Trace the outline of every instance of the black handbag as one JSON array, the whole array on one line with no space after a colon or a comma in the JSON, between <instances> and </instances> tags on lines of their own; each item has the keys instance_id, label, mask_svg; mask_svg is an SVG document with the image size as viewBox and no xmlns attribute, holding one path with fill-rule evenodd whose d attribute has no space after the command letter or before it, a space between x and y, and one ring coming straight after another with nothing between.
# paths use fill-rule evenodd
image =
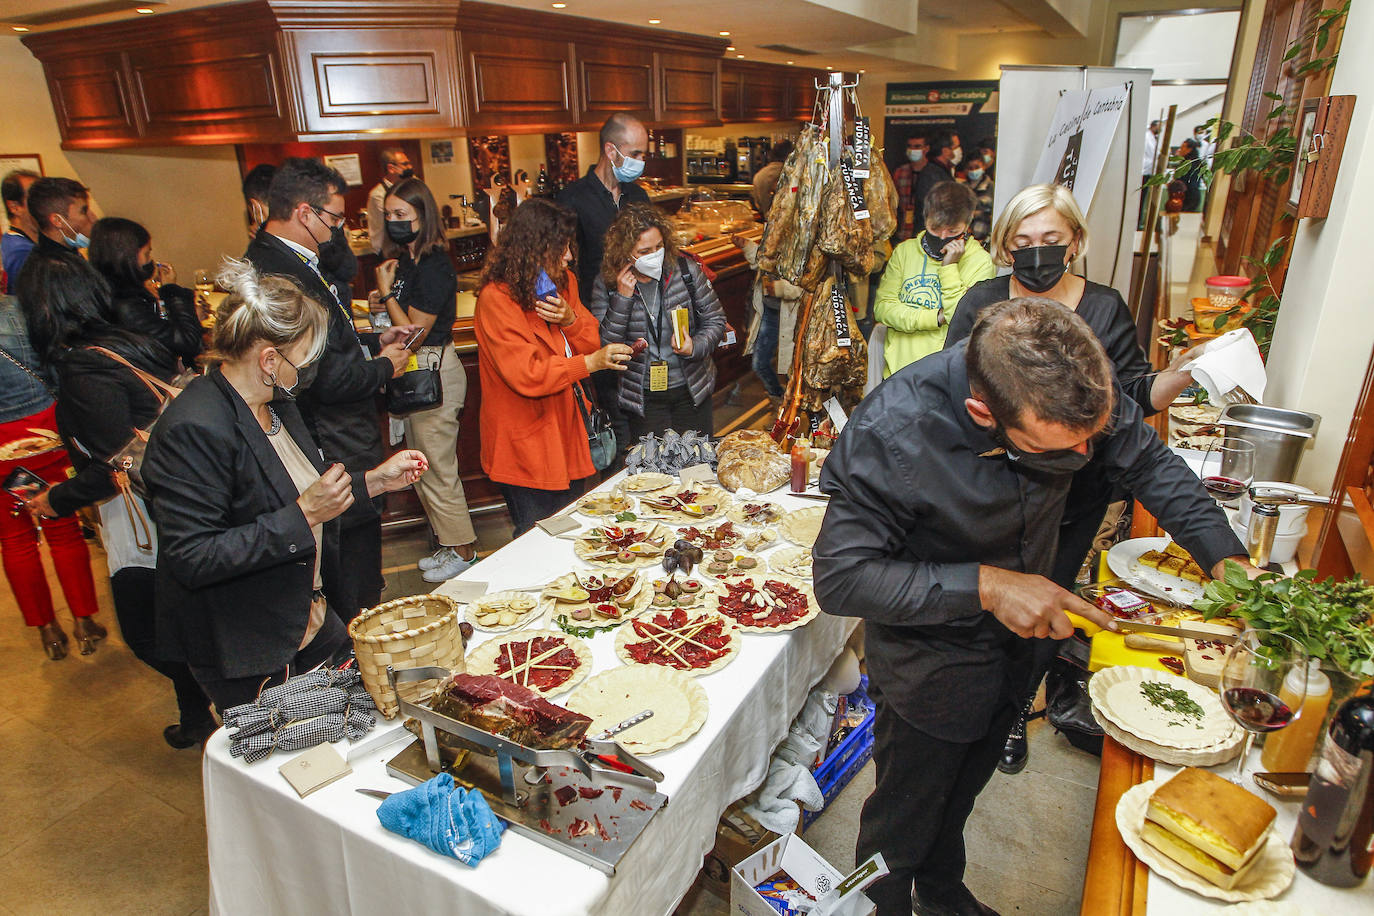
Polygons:
<instances>
[{"instance_id":1,"label":"black handbag","mask_svg":"<svg viewBox=\"0 0 1374 916\"><path fill-rule=\"evenodd\" d=\"M390 378L386 384L386 402L388 412L393 416L401 416L439 406L443 401L443 388L440 374L445 347L440 347L437 361L432 360L432 354L419 354L436 364L408 370L398 377Z\"/></svg>"}]
</instances>

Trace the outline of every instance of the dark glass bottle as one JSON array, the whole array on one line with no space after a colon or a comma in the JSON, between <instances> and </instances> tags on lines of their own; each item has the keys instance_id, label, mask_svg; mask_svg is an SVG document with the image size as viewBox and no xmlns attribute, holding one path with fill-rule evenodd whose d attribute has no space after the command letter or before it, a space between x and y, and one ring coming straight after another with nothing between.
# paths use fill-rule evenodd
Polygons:
<instances>
[{"instance_id":1,"label":"dark glass bottle","mask_svg":"<svg viewBox=\"0 0 1374 916\"><path fill-rule=\"evenodd\" d=\"M1348 699L1335 714L1321 749L1321 756L1302 807L1291 843L1298 866L1314 879L1330 886L1351 887L1361 884L1368 875L1374 853L1374 695L1367 693Z\"/></svg>"},{"instance_id":2,"label":"dark glass bottle","mask_svg":"<svg viewBox=\"0 0 1374 916\"><path fill-rule=\"evenodd\" d=\"M541 163L534 189L534 195L538 197L545 198L552 196L553 190L549 175L545 165Z\"/></svg>"}]
</instances>

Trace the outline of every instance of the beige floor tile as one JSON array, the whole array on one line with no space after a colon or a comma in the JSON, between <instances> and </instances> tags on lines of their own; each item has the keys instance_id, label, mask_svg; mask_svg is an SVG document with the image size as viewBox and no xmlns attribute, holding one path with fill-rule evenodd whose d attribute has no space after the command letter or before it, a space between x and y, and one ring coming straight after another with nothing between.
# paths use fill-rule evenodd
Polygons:
<instances>
[{"instance_id":1,"label":"beige floor tile","mask_svg":"<svg viewBox=\"0 0 1374 916\"><path fill-rule=\"evenodd\" d=\"M1088 851L1095 792L1075 783L1027 770L1012 777L996 773L978 800L965 832L968 861L1021 881L1032 882L1059 893L1076 895L1080 892Z\"/></svg>"},{"instance_id":2,"label":"beige floor tile","mask_svg":"<svg viewBox=\"0 0 1374 916\"><path fill-rule=\"evenodd\" d=\"M1081 890L1076 890L1071 894L1064 894L1033 883L1014 879L998 869L969 865L966 874L966 884L978 899L1004 916L1074 916L1079 913Z\"/></svg>"},{"instance_id":3,"label":"beige floor tile","mask_svg":"<svg viewBox=\"0 0 1374 916\"><path fill-rule=\"evenodd\" d=\"M1028 758L1026 772L1041 773L1076 783L1090 789L1095 793L1099 774L1099 758L1074 748L1065 737L1056 733L1043 717L1030 723L1028 733L1032 751Z\"/></svg>"},{"instance_id":4,"label":"beige floor tile","mask_svg":"<svg viewBox=\"0 0 1374 916\"><path fill-rule=\"evenodd\" d=\"M203 823L167 806L149 792L120 785L87 794L86 802L3 858L1 869L8 897L19 913L46 916L51 913L78 914L139 913L181 916L208 899L208 876ZM73 837L100 838L99 854L91 854L90 844L74 842ZM73 854L84 849L88 854Z\"/></svg>"},{"instance_id":5,"label":"beige floor tile","mask_svg":"<svg viewBox=\"0 0 1374 916\"><path fill-rule=\"evenodd\" d=\"M202 753L199 747L177 750L167 745L161 733L164 726L176 720L175 702L170 695L132 711L124 725L95 735L81 746L81 750L92 760L111 767L139 787L153 794L166 804L193 818L204 819L204 807L201 770Z\"/></svg>"}]
</instances>

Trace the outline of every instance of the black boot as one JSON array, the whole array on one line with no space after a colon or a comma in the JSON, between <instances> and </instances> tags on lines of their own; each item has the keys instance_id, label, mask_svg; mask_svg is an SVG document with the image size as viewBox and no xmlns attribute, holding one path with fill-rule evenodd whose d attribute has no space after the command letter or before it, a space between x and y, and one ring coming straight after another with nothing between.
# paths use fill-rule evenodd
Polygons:
<instances>
[{"instance_id":1,"label":"black boot","mask_svg":"<svg viewBox=\"0 0 1374 916\"><path fill-rule=\"evenodd\" d=\"M997 766L998 770L1009 775L1017 774L1024 769L1028 761L1027 721L1034 706L1035 697L1033 693L1027 700L1017 717L1006 740L1001 758Z\"/></svg>"}]
</instances>

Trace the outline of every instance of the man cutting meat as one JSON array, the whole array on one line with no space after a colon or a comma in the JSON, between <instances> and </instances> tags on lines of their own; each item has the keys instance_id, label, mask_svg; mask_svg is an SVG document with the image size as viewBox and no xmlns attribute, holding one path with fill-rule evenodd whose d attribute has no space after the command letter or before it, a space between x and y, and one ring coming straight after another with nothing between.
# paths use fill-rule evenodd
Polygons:
<instances>
[{"instance_id":1,"label":"man cutting meat","mask_svg":"<svg viewBox=\"0 0 1374 916\"><path fill-rule=\"evenodd\" d=\"M1054 557L1058 527L1072 473L1095 453L1204 567L1219 575L1225 558L1243 559L1243 548L1195 475L1142 422L1137 404L1119 396L1109 360L1088 326L1074 313L1051 300L1024 298L993 305L981 316L968 341L899 370L857 408L823 468L820 488L832 498L813 552L816 597L826 613L864 618L871 693L876 701L875 748L877 783L861 814L857 860L881 851L892 873L866 891L881 915L924 914L991 914L964 885L964 823L995 766L1018 704L1035 637L1065 638L1073 631L1065 609L1112 628L1110 617L1046 579Z\"/></svg>"}]
</instances>

